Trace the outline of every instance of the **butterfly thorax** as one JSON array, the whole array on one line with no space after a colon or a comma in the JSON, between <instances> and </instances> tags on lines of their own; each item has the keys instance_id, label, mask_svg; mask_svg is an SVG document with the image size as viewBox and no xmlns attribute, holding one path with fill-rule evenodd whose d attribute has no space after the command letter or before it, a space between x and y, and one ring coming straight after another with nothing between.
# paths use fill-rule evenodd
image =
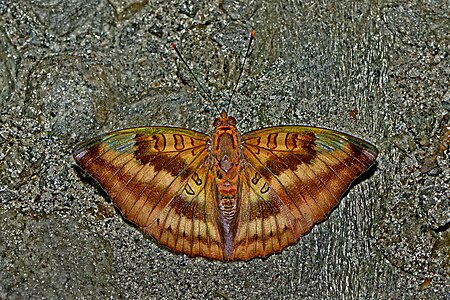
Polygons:
<instances>
[{"instance_id":1,"label":"butterfly thorax","mask_svg":"<svg viewBox=\"0 0 450 300\"><path fill-rule=\"evenodd\" d=\"M238 191L240 168L239 160L241 153L241 142L240 135L236 128L236 121L232 116L227 116L226 112L222 112L220 117L214 121L215 130L211 147L211 154L213 158L213 172L217 189L216 194L217 202L222 219L226 223L227 227L230 225L236 214L238 197ZM227 231L230 228L223 228Z\"/></svg>"}]
</instances>

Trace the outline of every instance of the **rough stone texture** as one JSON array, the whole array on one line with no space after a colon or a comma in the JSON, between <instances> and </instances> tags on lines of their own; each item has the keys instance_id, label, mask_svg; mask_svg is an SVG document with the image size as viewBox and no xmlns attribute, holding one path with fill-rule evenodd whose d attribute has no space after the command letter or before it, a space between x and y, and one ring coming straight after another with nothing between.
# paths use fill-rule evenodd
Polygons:
<instances>
[{"instance_id":1,"label":"rough stone texture","mask_svg":"<svg viewBox=\"0 0 450 300\"><path fill-rule=\"evenodd\" d=\"M450 268L450 162L449 22L447 1L343 1L325 3L321 1L146 1L138 0L116 1L0 1L0 299L96 299L105 298L160 299L448 299ZM247 34L254 28L257 39L230 111L236 117L243 132L261 127L282 124L308 124L346 131L374 142L381 152L376 169L351 190L327 220L316 227L296 245L266 259L226 264L172 254L123 220L100 188L74 165L70 154L75 142L113 129L141 125L175 125L208 132L217 113L211 104L199 95L197 88L168 43L175 41L201 81L221 106L225 105L237 77Z\"/></svg>"}]
</instances>

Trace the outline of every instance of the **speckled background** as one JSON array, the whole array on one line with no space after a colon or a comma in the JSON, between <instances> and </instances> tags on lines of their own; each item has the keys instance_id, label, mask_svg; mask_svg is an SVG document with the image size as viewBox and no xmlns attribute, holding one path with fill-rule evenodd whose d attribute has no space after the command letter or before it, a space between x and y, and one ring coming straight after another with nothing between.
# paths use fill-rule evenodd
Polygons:
<instances>
[{"instance_id":1,"label":"speckled background","mask_svg":"<svg viewBox=\"0 0 450 300\"><path fill-rule=\"evenodd\" d=\"M101 0L11 1L0 0L0 299L404 299L448 299L450 268L450 189L449 134L450 130L449 37L448 1L190 1ZM245 48L247 33L256 30L256 40L230 112L237 118L242 132L267 126L283 124L305 124L328 127L351 133L375 143L381 151L377 167L349 192L335 211L295 245L276 255L247 262L224 263L172 254L123 219L96 183L74 166L70 151L78 141L114 129L141 125L173 125L209 132L216 110L200 96L194 83L168 43L175 42L201 81L222 106L230 95Z\"/></svg>"}]
</instances>

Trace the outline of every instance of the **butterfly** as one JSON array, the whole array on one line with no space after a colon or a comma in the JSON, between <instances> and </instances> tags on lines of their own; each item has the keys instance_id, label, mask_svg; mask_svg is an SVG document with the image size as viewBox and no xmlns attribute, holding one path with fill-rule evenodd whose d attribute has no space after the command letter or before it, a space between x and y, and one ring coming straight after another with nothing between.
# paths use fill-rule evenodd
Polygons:
<instances>
[{"instance_id":1,"label":"butterfly","mask_svg":"<svg viewBox=\"0 0 450 300\"><path fill-rule=\"evenodd\" d=\"M236 126L236 119L223 110L214 121L214 132L210 135L188 129L162 126L130 128L107 133L78 144L72 153L76 163L99 183L125 218L156 239L159 243L177 253L183 253L191 256L223 261L249 260L256 257L265 257L294 244L316 224L326 218L355 180L375 163L378 153L374 145L351 135L329 129L305 126L288 126L270 127L240 134Z\"/></svg>"}]
</instances>

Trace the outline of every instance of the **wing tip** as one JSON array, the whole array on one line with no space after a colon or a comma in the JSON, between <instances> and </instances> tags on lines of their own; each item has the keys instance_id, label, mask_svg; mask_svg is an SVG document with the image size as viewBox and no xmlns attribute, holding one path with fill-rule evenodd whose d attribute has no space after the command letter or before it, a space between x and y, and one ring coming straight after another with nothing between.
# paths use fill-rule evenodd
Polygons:
<instances>
[{"instance_id":1,"label":"wing tip","mask_svg":"<svg viewBox=\"0 0 450 300\"><path fill-rule=\"evenodd\" d=\"M75 161L77 162L81 160L88 152L88 150L86 149L77 149L77 148L72 151L72 155Z\"/></svg>"},{"instance_id":2,"label":"wing tip","mask_svg":"<svg viewBox=\"0 0 450 300\"><path fill-rule=\"evenodd\" d=\"M72 151L72 155L75 160L78 161L84 157L90 150L104 141L106 136L113 136L110 134L103 134L98 136L97 136L78 143L76 145L73 149Z\"/></svg>"}]
</instances>

